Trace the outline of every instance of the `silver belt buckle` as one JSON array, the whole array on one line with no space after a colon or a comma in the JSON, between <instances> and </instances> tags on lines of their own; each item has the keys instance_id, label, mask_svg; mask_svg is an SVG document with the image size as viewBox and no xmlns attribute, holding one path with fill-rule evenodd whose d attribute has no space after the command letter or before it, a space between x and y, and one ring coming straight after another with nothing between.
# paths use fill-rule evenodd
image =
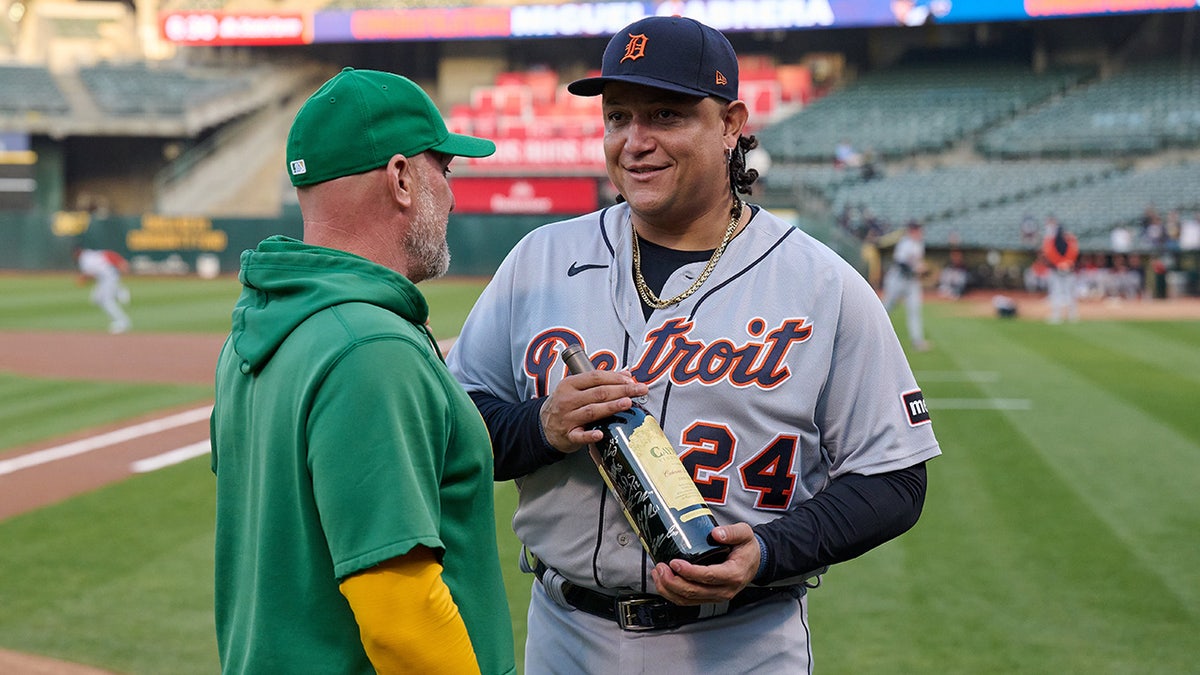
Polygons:
<instances>
[{"instance_id":1,"label":"silver belt buckle","mask_svg":"<svg viewBox=\"0 0 1200 675\"><path fill-rule=\"evenodd\" d=\"M645 625L640 622L638 608L659 604L666 601L651 596L645 597L624 597L618 596L614 601L617 623L622 630L639 632L671 627L667 626Z\"/></svg>"}]
</instances>

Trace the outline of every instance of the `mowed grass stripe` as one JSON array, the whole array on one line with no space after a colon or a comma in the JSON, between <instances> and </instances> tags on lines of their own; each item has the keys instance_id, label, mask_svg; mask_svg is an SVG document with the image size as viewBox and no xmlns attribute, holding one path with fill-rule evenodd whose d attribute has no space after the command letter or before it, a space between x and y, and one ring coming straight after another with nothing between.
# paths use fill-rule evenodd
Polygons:
<instances>
[{"instance_id":1,"label":"mowed grass stripe","mask_svg":"<svg viewBox=\"0 0 1200 675\"><path fill-rule=\"evenodd\" d=\"M239 288L236 278L226 277L210 280L194 278L151 278L126 275L123 280L131 293L131 302L125 308L137 331L188 331L207 332L228 330L230 313ZM100 308L90 303L92 283L78 284L74 275L61 274L27 277L0 277L0 287L6 295L0 306L0 328L28 330L107 330L108 318Z\"/></svg>"},{"instance_id":2,"label":"mowed grass stripe","mask_svg":"<svg viewBox=\"0 0 1200 675\"><path fill-rule=\"evenodd\" d=\"M125 309L132 319L134 332L170 332L225 333L230 329L231 314L242 287L234 275L227 275L212 279L126 276L124 280L131 292L132 300ZM73 276L66 273L29 276L0 276L0 329L102 331L107 329L108 321L102 310L89 302L90 284L78 285ZM487 278L457 277L422 283L419 287L430 307L430 327L436 337L442 339L456 337L468 312L486 284Z\"/></svg>"},{"instance_id":3,"label":"mowed grass stripe","mask_svg":"<svg viewBox=\"0 0 1200 675\"><path fill-rule=\"evenodd\" d=\"M1200 321L1182 322L1141 321L1137 322L1100 322L1069 326L1069 335L1092 345L1107 348L1155 369L1188 379L1196 387L1200 387L1200 351L1196 346L1200 345ZM1147 380L1147 376L1139 376L1137 380Z\"/></svg>"},{"instance_id":4,"label":"mowed grass stripe","mask_svg":"<svg viewBox=\"0 0 1200 675\"><path fill-rule=\"evenodd\" d=\"M52 317L61 314L81 314L85 312L96 312L101 311L90 303L90 287L63 284L60 288L31 292L26 289L20 291L13 297L5 299L2 327L11 327L18 318L28 324L33 318Z\"/></svg>"},{"instance_id":5,"label":"mowed grass stripe","mask_svg":"<svg viewBox=\"0 0 1200 675\"><path fill-rule=\"evenodd\" d=\"M1000 450L1024 443L1021 438L995 432L1008 426L1003 415L991 409L942 411L931 405L934 426L945 454L929 463L930 488L922 518L912 531L855 560L834 567L821 587L810 596L817 669L822 672L845 673L921 672L1019 672L1038 664L1020 644L1024 633L1044 630L1042 622L1028 626L997 618L999 606L1008 614L1029 613L1011 599L1037 593L1038 577L1023 573L1028 556L1011 540L1024 533L1010 522L1007 493L993 488L992 467L980 460L1001 455ZM956 370L947 348L909 355L927 399L986 399L977 380L996 381L1000 376L980 378L965 370ZM922 381L922 373L934 375Z\"/></svg>"},{"instance_id":6,"label":"mowed grass stripe","mask_svg":"<svg viewBox=\"0 0 1200 675\"><path fill-rule=\"evenodd\" d=\"M62 418L64 411L70 411L74 415L118 394L112 388L96 383L21 378L12 376L0 375L0 393L11 398L0 410L0 427L11 430L24 425L35 424L37 419L48 417ZM5 432L0 432L0 439L4 438Z\"/></svg>"},{"instance_id":7,"label":"mowed grass stripe","mask_svg":"<svg viewBox=\"0 0 1200 675\"><path fill-rule=\"evenodd\" d=\"M1025 388L1035 407L1033 412L1000 411L1060 479L1064 489L1075 492L1142 562L1139 575L1156 574L1172 592L1177 604L1195 618L1200 618L1200 549L1195 544L1195 533L1200 530L1200 444L1178 432L1183 421L1165 421L1074 369L1079 367L1069 354L1051 346L1059 341L1057 327L1033 326L1039 330L998 331L979 322L963 320L944 324L941 329L955 333L956 357L968 369L979 369L984 362L995 364L1006 376L1000 383L979 385L984 392L997 397L1012 395L1016 383ZM1196 413L1181 409L1177 413L1190 417ZM974 334L990 330L990 337Z\"/></svg>"},{"instance_id":8,"label":"mowed grass stripe","mask_svg":"<svg viewBox=\"0 0 1200 675\"><path fill-rule=\"evenodd\" d=\"M152 385L29 378L0 373L0 396L5 401L0 407L0 456L8 449L47 439L59 437L93 427L136 417L152 410L169 408L212 399L211 387L192 385Z\"/></svg>"},{"instance_id":9,"label":"mowed grass stripe","mask_svg":"<svg viewBox=\"0 0 1200 675\"><path fill-rule=\"evenodd\" d=\"M0 522L0 540L21 543L3 548L5 579L0 585L0 635L7 647L88 663L126 673L210 673L218 671L212 613L213 516L214 510L213 478L206 459L201 458L106 487L47 508Z\"/></svg>"},{"instance_id":10,"label":"mowed grass stripe","mask_svg":"<svg viewBox=\"0 0 1200 675\"><path fill-rule=\"evenodd\" d=\"M54 304L68 305L87 305L91 283L80 283L78 275L62 273L32 275L0 274L0 288L5 292L0 304L1 316L14 316Z\"/></svg>"},{"instance_id":11,"label":"mowed grass stripe","mask_svg":"<svg viewBox=\"0 0 1200 675\"><path fill-rule=\"evenodd\" d=\"M1135 350L1129 346L1140 342L1096 340L1096 335L1090 327L1075 324L1060 331L1051 331L1041 340L1030 340L1028 345L1057 364L1072 371L1079 377L1119 398L1163 424L1175 427L1178 432L1196 443L1200 443L1200 414L1196 414L1200 398L1200 350L1195 349L1200 340L1195 341L1191 350L1172 350L1152 339ZM1162 348L1166 358L1155 358L1155 348Z\"/></svg>"},{"instance_id":12,"label":"mowed grass stripe","mask_svg":"<svg viewBox=\"0 0 1200 675\"><path fill-rule=\"evenodd\" d=\"M1011 594L1021 592L1016 588L1004 589L1014 571L1022 568L1018 549L1009 545L1002 502L988 488L984 470L957 440L957 423L977 431L981 415L995 417L995 413L934 413L945 455L928 463L930 488L922 518L911 532L857 559L834 567L810 600L818 671L840 673L927 672L981 672L1004 665L1014 670L1024 657L1008 638L999 641L998 636L1011 628L996 622L996 606L1012 606ZM1012 581L1017 587L1031 580L1019 575Z\"/></svg>"},{"instance_id":13,"label":"mowed grass stripe","mask_svg":"<svg viewBox=\"0 0 1200 675\"><path fill-rule=\"evenodd\" d=\"M956 560L957 569L971 568L968 584L957 590L968 592L982 590L993 610L983 612L993 631L1012 640L1016 649L1008 658L1021 661L1021 672L1097 672L1121 663L1124 670L1145 665L1141 645L1156 639L1165 623L1190 621L1185 607L1166 580L1146 572L1138 547L1127 540L1125 532L1110 525L1084 495L1080 495L1074 480L1056 471L1044 450L1024 435L1011 419L991 424L980 416L952 415L950 421L963 418L961 426L947 424L953 437L973 440L980 448L970 454L975 485L984 494L975 496L954 487L942 505L962 512L957 527L982 528L984 535L969 539L971 561ZM1113 607L1120 607L1130 625L1112 620ZM986 441L978 438L985 428L990 436ZM1121 588L1114 588L1113 579L1122 579Z\"/></svg>"},{"instance_id":14,"label":"mowed grass stripe","mask_svg":"<svg viewBox=\"0 0 1200 675\"><path fill-rule=\"evenodd\" d=\"M107 329L108 321L107 316L99 307L89 304L85 290L76 289L75 293L84 293L81 299L57 296L46 301L14 308L14 303L5 302L4 314L0 314L0 329L13 330L91 330L102 331Z\"/></svg>"},{"instance_id":15,"label":"mowed grass stripe","mask_svg":"<svg viewBox=\"0 0 1200 675\"><path fill-rule=\"evenodd\" d=\"M1179 646L1147 661L1141 644L1154 644L1168 634L1181 641L1194 620L1179 610L1160 612L1160 599L1172 595L1155 577L1135 579L1118 593L1112 593L1112 579L1142 575L1141 561L1051 467L1004 411L932 411L945 455L929 463L930 489L924 516L912 532L852 562L836 567L813 600L815 643L821 669L839 672L1123 672L1158 662L1167 672L1188 658ZM925 386L926 396L968 396L967 384ZM1113 617L1114 607L1125 606L1126 595L1133 599L1130 620L1142 622L1132 627ZM847 638L829 626L855 625Z\"/></svg>"},{"instance_id":16,"label":"mowed grass stripe","mask_svg":"<svg viewBox=\"0 0 1200 675\"><path fill-rule=\"evenodd\" d=\"M221 333L229 331L232 310L240 291L240 285L234 277L224 277L208 280L192 278L168 279L126 278L131 294L131 301L127 309L133 322L135 332L174 331Z\"/></svg>"}]
</instances>

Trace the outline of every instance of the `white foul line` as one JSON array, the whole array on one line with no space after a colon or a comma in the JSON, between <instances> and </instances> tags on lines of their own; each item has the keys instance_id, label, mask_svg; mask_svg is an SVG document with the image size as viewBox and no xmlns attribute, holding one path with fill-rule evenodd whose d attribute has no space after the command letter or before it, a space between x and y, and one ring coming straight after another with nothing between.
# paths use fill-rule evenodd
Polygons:
<instances>
[{"instance_id":1,"label":"white foul line","mask_svg":"<svg viewBox=\"0 0 1200 675\"><path fill-rule=\"evenodd\" d=\"M86 453L104 447L208 419L214 408L210 405L106 433L4 460L0 460L0 475L12 473L16 471Z\"/></svg>"},{"instance_id":2,"label":"white foul line","mask_svg":"<svg viewBox=\"0 0 1200 675\"><path fill-rule=\"evenodd\" d=\"M130 466L131 471L135 473L147 473L183 462L210 452L210 439L205 440L152 457L133 462Z\"/></svg>"}]
</instances>

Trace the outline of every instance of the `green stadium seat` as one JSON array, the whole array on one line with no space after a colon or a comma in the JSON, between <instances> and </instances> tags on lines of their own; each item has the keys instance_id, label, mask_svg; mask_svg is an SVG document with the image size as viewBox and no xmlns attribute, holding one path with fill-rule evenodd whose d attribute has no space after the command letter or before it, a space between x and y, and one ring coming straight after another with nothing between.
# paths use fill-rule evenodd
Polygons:
<instances>
[{"instance_id":1,"label":"green stadium seat","mask_svg":"<svg viewBox=\"0 0 1200 675\"><path fill-rule=\"evenodd\" d=\"M808 107L761 130L759 139L772 156L786 161L809 162L831 159L833 147L838 139L847 138L856 148L887 160L916 154L939 152L976 133L1042 101L1082 78L1087 71L1075 69L1036 74L1024 65L984 62L963 64L928 64L901 66L866 75L847 86L811 103Z\"/></svg>"},{"instance_id":2,"label":"green stadium seat","mask_svg":"<svg viewBox=\"0 0 1200 675\"><path fill-rule=\"evenodd\" d=\"M49 115L63 115L69 112L70 106L51 73L46 67L30 66L0 65L0 114L20 114L37 113Z\"/></svg>"},{"instance_id":3,"label":"green stadium seat","mask_svg":"<svg viewBox=\"0 0 1200 675\"><path fill-rule=\"evenodd\" d=\"M985 133L978 144L980 151L995 157L1071 156L1078 155L1125 155L1151 153L1170 145L1193 145L1200 141L1200 70L1181 66L1177 63L1153 62L1133 65L1123 71L1090 84L1030 113L1020 116Z\"/></svg>"},{"instance_id":4,"label":"green stadium seat","mask_svg":"<svg viewBox=\"0 0 1200 675\"><path fill-rule=\"evenodd\" d=\"M143 64L124 65L100 64L79 69L80 78L98 106L107 113L120 116L146 115L181 116L190 108L217 98L243 91L250 86L249 81L238 74L227 70L212 71L195 68L149 68Z\"/></svg>"}]
</instances>

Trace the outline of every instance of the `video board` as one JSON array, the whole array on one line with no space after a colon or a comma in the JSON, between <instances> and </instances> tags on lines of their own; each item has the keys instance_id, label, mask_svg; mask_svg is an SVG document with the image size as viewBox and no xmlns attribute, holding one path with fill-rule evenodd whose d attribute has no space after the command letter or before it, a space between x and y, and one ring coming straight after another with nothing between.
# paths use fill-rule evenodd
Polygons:
<instances>
[{"instance_id":1,"label":"video board","mask_svg":"<svg viewBox=\"0 0 1200 675\"><path fill-rule=\"evenodd\" d=\"M568 2L555 3L512 0L500 6L493 0L464 0L462 7L424 6L419 2L382 10L367 1L362 9L294 11L269 0L263 0L263 9L163 11L160 15L160 30L165 40L182 45L277 45L419 40L606 36L647 15L685 15L727 32L925 25L933 23L973 23L1200 9L1200 0L667 0Z\"/></svg>"}]
</instances>

